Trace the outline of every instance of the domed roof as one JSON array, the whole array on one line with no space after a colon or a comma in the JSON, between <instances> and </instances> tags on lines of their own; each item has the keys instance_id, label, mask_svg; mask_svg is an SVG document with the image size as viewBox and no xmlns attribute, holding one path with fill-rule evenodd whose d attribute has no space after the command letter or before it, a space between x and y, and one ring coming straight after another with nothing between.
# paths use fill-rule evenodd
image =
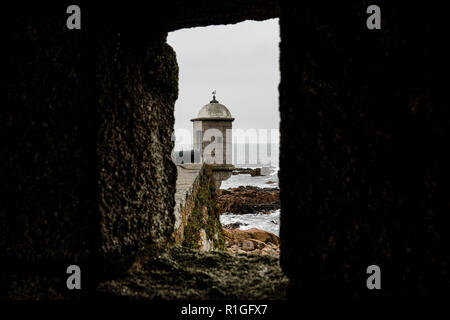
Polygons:
<instances>
[{"instance_id":1,"label":"domed roof","mask_svg":"<svg viewBox=\"0 0 450 320\"><path fill-rule=\"evenodd\" d=\"M228 120L233 121L234 119L231 114L227 107L217 101L214 96L212 102L211 100L209 104L204 105L200 110L197 116L197 118L191 119L191 121L206 120Z\"/></svg>"}]
</instances>

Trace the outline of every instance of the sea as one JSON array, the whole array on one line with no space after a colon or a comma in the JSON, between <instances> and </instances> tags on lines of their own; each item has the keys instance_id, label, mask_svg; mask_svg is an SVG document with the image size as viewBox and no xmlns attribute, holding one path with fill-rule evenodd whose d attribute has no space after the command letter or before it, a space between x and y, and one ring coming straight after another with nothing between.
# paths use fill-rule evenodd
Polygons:
<instances>
[{"instance_id":1,"label":"sea","mask_svg":"<svg viewBox=\"0 0 450 320\"><path fill-rule=\"evenodd\" d=\"M241 186L254 186L262 188L279 188L278 180L279 160L279 144L272 144L261 146L235 146L233 154L233 164L238 168L262 168L262 173L266 173L266 175L253 177L249 174L242 174L234 175L222 182L220 188L225 189L233 188ZM222 225L230 224L238 222L242 224L238 229L245 230L252 228L257 228L274 234L279 236L280 216L280 210L273 210L269 214L261 212L252 214L235 214L232 212L222 214L220 218ZM270 156L262 157L255 156L255 150L266 152L270 148ZM266 161L259 161L260 158L264 158ZM238 152L240 150L245 152Z\"/></svg>"}]
</instances>

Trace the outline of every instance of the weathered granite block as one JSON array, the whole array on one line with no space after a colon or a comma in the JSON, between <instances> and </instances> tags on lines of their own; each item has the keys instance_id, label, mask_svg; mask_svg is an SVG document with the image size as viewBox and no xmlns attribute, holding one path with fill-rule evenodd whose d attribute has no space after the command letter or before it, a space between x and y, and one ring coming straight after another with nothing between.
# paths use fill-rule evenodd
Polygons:
<instances>
[{"instance_id":1,"label":"weathered granite block","mask_svg":"<svg viewBox=\"0 0 450 320\"><path fill-rule=\"evenodd\" d=\"M92 97L95 81L89 55L89 40L87 29L76 33L68 33L65 28L65 15L57 14L58 9L65 11L64 7L56 6L45 11L10 10L1 21L3 57L0 62L2 88L7 90L1 96L0 134L2 151L0 155L1 196L0 207L0 263L2 270L0 280L4 290L13 291L9 286L21 283L22 287L14 297L26 296L25 291L33 292L32 297L39 297L38 290L56 298L62 291L54 288L54 296L47 288L48 283L56 283L61 280L60 284L65 287L65 268L70 264L85 264L94 250L95 234L99 228L97 201L95 137L96 133L96 112ZM42 281L24 280L34 279L35 275L42 275ZM15 272L17 276L13 277L7 272ZM58 277L57 281L43 279ZM0 291L0 296L4 297L5 293Z\"/></svg>"},{"instance_id":2,"label":"weathered granite block","mask_svg":"<svg viewBox=\"0 0 450 320\"><path fill-rule=\"evenodd\" d=\"M174 222L173 213L176 172L169 155L172 149L173 109L177 94L178 70L174 52L165 42L165 33L149 33L145 39L140 39L127 29L117 31L115 26L104 24L95 28L88 18L90 11L85 11L82 30L68 31L65 27L65 7L60 5L53 8L39 7L34 11L10 11L2 22L2 31L7 30L4 37L6 58L2 60L2 87L7 88L7 94L2 96L1 138L2 146L0 173L2 177L0 213L0 263L2 267L0 296L14 298L57 298L73 296L65 287L66 269L71 263L82 266L84 284L92 286L103 277L114 274L115 266L119 267L138 254L145 246L162 247L170 240Z\"/></svg>"},{"instance_id":3,"label":"weathered granite block","mask_svg":"<svg viewBox=\"0 0 450 320\"><path fill-rule=\"evenodd\" d=\"M445 37L443 24L432 5L405 5L382 2L382 29L373 31L366 28L366 9L371 3L366 1L349 3L295 2L284 1L281 5L281 73L280 96L281 128L280 172L281 222L281 252L282 266L291 282L289 296L344 297L437 296L449 293L450 211L450 180L448 146L450 135L449 104L438 76L446 76L448 50L439 42ZM366 286L366 268L373 264L379 265L382 272L382 290L369 291Z\"/></svg>"},{"instance_id":4,"label":"weathered granite block","mask_svg":"<svg viewBox=\"0 0 450 320\"><path fill-rule=\"evenodd\" d=\"M172 235L174 220L173 214L176 170L170 156L173 148L171 137L174 121L173 109L177 94L178 69L174 52L165 42L165 35L155 36L145 39L134 39L125 32L100 35L97 40L96 89L97 104L100 117L97 146L99 181L99 204L101 232L101 256L107 260L120 259L140 250L145 243L163 247Z\"/></svg>"},{"instance_id":5,"label":"weathered granite block","mask_svg":"<svg viewBox=\"0 0 450 320\"><path fill-rule=\"evenodd\" d=\"M222 230L222 226L219 219L220 215L216 203L217 198L214 178L211 166L204 164L186 164L177 166L177 178L175 198L176 202L174 213L176 220L174 228L174 235L175 243L181 245L191 248L207 251L224 249L224 239Z\"/></svg>"}]
</instances>

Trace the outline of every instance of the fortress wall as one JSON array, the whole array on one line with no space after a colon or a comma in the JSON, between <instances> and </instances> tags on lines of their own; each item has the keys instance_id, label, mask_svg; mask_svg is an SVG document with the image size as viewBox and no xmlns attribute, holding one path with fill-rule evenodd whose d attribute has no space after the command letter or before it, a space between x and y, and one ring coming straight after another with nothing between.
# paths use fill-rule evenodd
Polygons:
<instances>
[{"instance_id":1,"label":"fortress wall","mask_svg":"<svg viewBox=\"0 0 450 320\"><path fill-rule=\"evenodd\" d=\"M172 136L174 120L174 106L178 91L178 69L174 52L165 42L165 34L150 34L146 39L136 39L126 31L98 34L96 41L96 104L100 119L97 137L98 174L100 226L99 230L101 237L100 248L100 259L113 262L131 257L148 245L162 249L170 239L175 220L173 216L176 170L170 156L173 148Z\"/></svg>"},{"instance_id":2,"label":"fortress wall","mask_svg":"<svg viewBox=\"0 0 450 320\"><path fill-rule=\"evenodd\" d=\"M450 181L448 143L450 138L449 101L442 80L448 78L448 50L444 46L444 19L439 20L432 5L406 5L381 2L382 30L368 30L365 25L368 2L354 3L281 2L281 73L280 96L281 130L280 166L281 228L281 260L283 269L291 281L289 297L303 296L324 298L349 297L435 296L448 295L449 282L450 222ZM381 268L382 290L367 290L367 267L373 263Z\"/></svg>"},{"instance_id":3,"label":"fortress wall","mask_svg":"<svg viewBox=\"0 0 450 320\"><path fill-rule=\"evenodd\" d=\"M180 245L184 238L184 228L195 204L193 194L198 192L199 180L198 178L203 164L192 164L190 165L177 165L177 175L176 186L175 201L174 214L175 218L174 231L175 242Z\"/></svg>"},{"instance_id":4,"label":"fortress wall","mask_svg":"<svg viewBox=\"0 0 450 320\"><path fill-rule=\"evenodd\" d=\"M216 205L215 183L211 167L205 164L187 164L183 165L177 165L177 177L175 198L176 204L174 210L175 219L176 217L174 236L176 244L182 245L191 248L207 251L224 248L224 242L219 215Z\"/></svg>"},{"instance_id":5,"label":"fortress wall","mask_svg":"<svg viewBox=\"0 0 450 320\"><path fill-rule=\"evenodd\" d=\"M166 34L162 32L148 32L145 38L136 37L129 29L118 30L116 24L98 24L101 19L89 19L96 11L83 10L82 30L72 31L66 29L66 7L61 5L12 8L2 22L1 28L5 46L6 59L2 59L2 87L7 89L7 95L2 95L1 137L2 145L0 173L2 177L0 211L0 263L3 271L0 276L0 298L74 298L88 294L102 278L110 277L129 265L145 247L165 248L171 240L174 221L173 215L176 169L170 158L172 148L173 110L177 94L178 69L174 52L166 43ZM73 264L80 265L82 272L82 291L69 291L66 287L66 268Z\"/></svg>"},{"instance_id":6,"label":"fortress wall","mask_svg":"<svg viewBox=\"0 0 450 320\"><path fill-rule=\"evenodd\" d=\"M57 11L65 12L65 7L56 6L45 12L26 10L9 11L0 21L3 57L0 62L2 88L6 90L1 96L0 136L1 141L0 164L0 263L2 271L0 275L0 297L20 298L61 297L65 294L56 288L65 288L65 274L67 266L74 264L84 265L95 250L99 226L96 142L98 123L92 96L95 85L95 80L87 30L69 34L64 28L66 16Z\"/></svg>"}]
</instances>

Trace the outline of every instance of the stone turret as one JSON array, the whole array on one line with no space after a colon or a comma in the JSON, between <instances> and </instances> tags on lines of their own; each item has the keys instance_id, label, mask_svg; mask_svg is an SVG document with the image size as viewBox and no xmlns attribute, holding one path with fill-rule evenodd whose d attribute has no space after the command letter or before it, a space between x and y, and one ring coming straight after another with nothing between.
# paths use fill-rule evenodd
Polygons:
<instances>
[{"instance_id":1,"label":"stone turret","mask_svg":"<svg viewBox=\"0 0 450 320\"><path fill-rule=\"evenodd\" d=\"M231 175L234 168L232 164L232 123L234 119L227 107L216 100L215 91L214 91L212 100L201 108L196 118L190 119L193 123L193 141L194 151L200 155L200 162L210 164L213 169L213 175L216 182L216 187L220 187L221 181L228 179Z\"/></svg>"},{"instance_id":2,"label":"stone turret","mask_svg":"<svg viewBox=\"0 0 450 320\"><path fill-rule=\"evenodd\" d=\"M203 106L200 110L196 118L191 119L193 122L194 146L194 150L198 150L200 154L201 162L205 162L214 165L232 165L232 123L234 119L227 107L216 100L215 93L213 91L213 98L210 103Z\"/></svg>"}]
</instances>

